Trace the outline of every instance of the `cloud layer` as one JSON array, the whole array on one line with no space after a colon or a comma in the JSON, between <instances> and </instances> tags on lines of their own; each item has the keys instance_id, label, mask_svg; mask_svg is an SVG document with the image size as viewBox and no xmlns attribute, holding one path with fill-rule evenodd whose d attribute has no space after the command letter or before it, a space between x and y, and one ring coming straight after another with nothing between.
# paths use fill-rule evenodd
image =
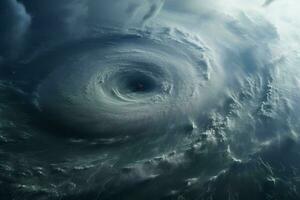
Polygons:
<instances>
[{"instance_id":1,"label":"cloud layer","mask_svg":"<svg viewBox=\"0 0 300 200\"><path fill-rule=\"evenodd\" d=\"M0 2L0 20L1 24L0 31L0 43L1 47L0 52L0 57L4 57L9 59L17 57L19 51L22 50L22 46L24 45L31 21L31 17L27 12L24 6L15 0L4 0Z\"/></svg>"}]
</instances>

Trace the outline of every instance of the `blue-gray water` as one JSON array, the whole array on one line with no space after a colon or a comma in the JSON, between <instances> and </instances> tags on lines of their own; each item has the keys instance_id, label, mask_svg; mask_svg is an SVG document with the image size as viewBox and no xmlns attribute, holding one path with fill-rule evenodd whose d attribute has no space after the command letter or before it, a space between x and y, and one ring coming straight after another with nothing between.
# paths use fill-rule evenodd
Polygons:
<instances>
[{"instance_id":1,"label":"blue-gray water","mask_svg":"<svg viewBox=\"0 0 300 200\"><path fill-rule=\"evenodd\" d=\"M205 0L194 1L128 0L124 1L90 0L83 2L74 0L52 1L3 0L0 4L0 138L0 199L9 200L94 200L131 200L135 199L190 200L300 200L300 179L299 104L300 100L299 33L300 22L297 18L297 9L300 5L296 0L259 1L245 2L241 0L220 0L208 4Z\"/></svg>"}]
</instances>

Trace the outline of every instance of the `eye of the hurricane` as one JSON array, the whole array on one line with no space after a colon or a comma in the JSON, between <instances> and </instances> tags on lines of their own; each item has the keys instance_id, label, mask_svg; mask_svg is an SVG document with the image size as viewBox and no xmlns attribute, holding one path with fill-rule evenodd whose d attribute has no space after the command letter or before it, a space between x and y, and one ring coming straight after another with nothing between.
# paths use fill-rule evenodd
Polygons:
<instances>
[{"instance_id":1,"label":"eye of the hurricane","mask_svg":"<svg viewBox=\"0 0 300 200\"><path fill-rule=\"evenodd\" d=\"M128 92L141 93L145 93L153 91L157 86L157 85L153 79L149 77L142 74L135 74L130 77L128 77L128 79L126 83L125 82L125 87L126 87Z\"/></svg>"}]
</instances>

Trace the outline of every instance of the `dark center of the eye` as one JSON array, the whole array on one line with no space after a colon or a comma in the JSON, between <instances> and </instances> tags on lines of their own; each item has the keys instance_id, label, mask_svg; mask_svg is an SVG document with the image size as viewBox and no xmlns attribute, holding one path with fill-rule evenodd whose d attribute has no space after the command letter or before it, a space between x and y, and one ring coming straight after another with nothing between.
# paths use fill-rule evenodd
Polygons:
<instances>
[{"instance_id":1,"label":"dark center of the eye","mask_svg":"<svg viewBox=\"0 0 300 200\"><path fill-rule=\"evenodd\" d=\"M156 83L150 78L146 76L141 76L137 77L131 77L129 81L128 79L127 87L130 92L150 92L154 90L156 86Z\"/></svg>"}]
</instances>

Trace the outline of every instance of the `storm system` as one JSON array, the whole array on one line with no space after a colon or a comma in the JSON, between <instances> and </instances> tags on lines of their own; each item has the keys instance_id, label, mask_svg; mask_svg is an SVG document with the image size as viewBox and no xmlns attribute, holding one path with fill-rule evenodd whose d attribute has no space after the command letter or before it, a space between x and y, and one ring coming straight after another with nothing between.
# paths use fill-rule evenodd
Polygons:
<instances>
[{"instance_id":1,"label":"storm system","mask_svg":"<svg viewBox=\"0 0 300 200\"><path fill-rule=\"evenodd\" d=\"M300 21L299 16L300 4L299 0L217 0L211 1L197 0L1 0L0 7L0 200L300 200L300 180Z\"/></svg>"}]
</instances>

